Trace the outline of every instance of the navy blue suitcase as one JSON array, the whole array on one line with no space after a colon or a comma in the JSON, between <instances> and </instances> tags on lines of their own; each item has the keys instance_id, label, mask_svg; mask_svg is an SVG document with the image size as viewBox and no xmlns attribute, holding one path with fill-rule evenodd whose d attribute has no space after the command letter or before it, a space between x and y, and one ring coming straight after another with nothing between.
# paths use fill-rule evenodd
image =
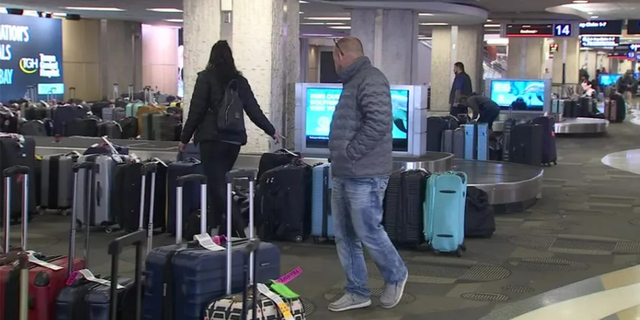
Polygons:
<instances>
[{"instance_id":1,"label":"navy blue suitcase","mask_svg":"<svg viewBox=\"0 0 640 320\"><path fill-rule=\"evenodd\" d=\"M53 135L57 135L64 136L66 133L66 129L67 125L71 124L75 119L84 118L87 116L87 111L81 107L77 106L69 105L61 106L55 108L53 114Z\"/></svg>"},{"instance_id":2,"label":"navy blue suitcase","mask_svg":"<svg viewBox=\"0 0 640 320\"><path fill-rule=\"evenodd\" d=\"M182 243L182 238L179 233L176 237L176 244L157 248L150 252L146 261L146 277L144 295L144 319L151 320L202 320L209 303L225 295L228 290L234 293L242 292L245 261L244 252L248 241L234 240L231 246L232 250L231 265L228 269L227 250L213 251L204 248L197 242ZM258 282L266 282L280 277L280 253L277 247L272 244L262 242L258 251L256 277ZM193 174L180 178L176 183L181 193L187 191L182 187L197 180L202 184L207 180L203 175ZM228 174L228 179L235 177L245 177L246 171L234 171ZM206 215L200 215L200 232L205 235ZM250 190L254 187L255 171L250 171ZM226 284L227 272L230 268L231 272L231 288ZM250 230L253 230L253 209L250 207ZM179 205L176 210L180 222L182 212ZM200 200L202 206L206 206L206 197L202 196ZM232 221L227 220L228 227ZM252 190L250 196L254 196Z\"/></svg>"},{"instance_id":3,"label":"navy blue suitcase","mask_svg":"<svg viewBox=\"0 0 640 320\"><path fill-rule=\"evenodd\" d=\"M169 164L167 172L168 192L168 207L166 221L166 231L173 235L176 234L176 193L177 187L176 182L179 177L191 174L202 174L202 169L201 162L196 159L190 158L184 161L180 161ZM189 183L184 187L185 195L189 198L182 202L182 210L185 214L184 219L188 219L190 214L196 212L200 209L200 204L198 199L200 199L200 189L197 183Z\"/></svg>"},{"instance_id":4,"label":"navy blue suitcase","mask_svg":"<svg viewBox=\"0 0 640 320\"><path fill-rule=\"evenodd\" d=\"M185 161L189 159L196 159L201 160L200 152L198 147L192 143L188 143L185 147L185 151L183 152L179 152L177 157L177 161Z\"/></svg>"}]
</instances>

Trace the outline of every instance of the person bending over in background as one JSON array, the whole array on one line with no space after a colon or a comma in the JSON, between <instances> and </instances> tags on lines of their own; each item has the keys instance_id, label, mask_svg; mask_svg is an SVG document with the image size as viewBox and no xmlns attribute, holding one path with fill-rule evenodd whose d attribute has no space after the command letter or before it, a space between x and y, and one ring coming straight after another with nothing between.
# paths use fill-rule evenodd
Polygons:
<instances>
[{"instance_id":1,"label":"person bending over in background","mask_svg":"<svg viewBox=\"0 0 640 320\"><path fill-rule=\"evenodd\" d=\"M636 84L636 80L632 71L633 70L628 70L623 76L619 78L617 85L618 92L623 95L627 105L631 105L633 96L633 90Z\"/></svg>"},{"instance_id":2,"label":"person bending over in background","mask_svg":"<svg viewBox=\"0 0 640 320\"><path fill-rule=\"evenodd\" d=\"M451 108L450 115L456 116L461 113L465 113L467 109L461 108L458 106L461 97L466 96L470 96L473 92L472 88L472 84L470 76L465 72L465 65L461 62L456 62L454 65L454 70L455 76L453 84L451 89L449 101Z\"/></svg>"},{"instance_id":3,"label":"person bending over in background","mask_svg":"<svg viewBox=\"0 0 640 320\"><path fill-rule=\"evenodd\" d=\"M343 84L343 91L332 119L329 141L333 180L333 186L331 203L338 255L347 278L346 291L345 295L329 305L329 310L336 312L366 307L371 305L370 290L367 286L368 276L363 253L364 246L384 277L385 285L380 301L382 308L392 308L398 304L403 293L408 276L407 268L381 224L383 216L383 201L392 167L392 104L389 84L384 74L373 66L368 58L364 56L362 44L357 38L344 38L336 42L333 54L336 70Z\"/></svg>"},{"instance_id":4,"label":"person bending over in background","mask_svg":"<svg viewBox=\"0 0 640 320\"><path fill-rule=\"evenodd\" d=\"M494 122L498 117L500 113L500 108L495 102L488 98L477 94L478 93L474 93L469 97L463 98L461 104L467 107L472 110L473 114L472 119L477 120L478 123L484 123L488 124L488 128L492 131L492 126Z\"/></svg>"},{"instance_id":5,"label":"person bending over in background","mask_svg":"<svg viewBox=\"0 0 640 320\"><path fill-rule=\"evenodd\" d=\"M225 176L232 168L239 154L242 145L247 144L247 134L245 130L232 132L228 131L218 130L217 121L218 111L225 96L225 89L233 81L239 98L242 102L244 110L251 120L268 135L278 142L281 137L262 111L255 98L248 81L236 68L231 49L226 41L218 41L212 48L206 68L198 74L190 104L188 117L184 126L178 147L180 151L184 151L186 145L194 136L194 143L199 145L203 168L208 180L208 195L211 210L208 211L208 222L213 229L212 234L217 234L222 223L222 218L226 213L226 197ZM244 221L237 211L234 215L234 229L239 232L244 231Z\"/></svg>"}]
</instances>

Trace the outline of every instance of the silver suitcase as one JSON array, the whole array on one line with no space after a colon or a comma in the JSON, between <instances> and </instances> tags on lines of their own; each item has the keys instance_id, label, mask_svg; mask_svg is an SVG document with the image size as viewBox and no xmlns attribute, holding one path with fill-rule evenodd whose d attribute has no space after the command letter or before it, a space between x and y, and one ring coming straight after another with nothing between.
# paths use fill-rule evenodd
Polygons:
<instances>
[{"instance_id":1,"label":"silver suitcase","mask_svg":"<svg viewBox=\"0 0 640 320\"><path fill-rule=\"evenodd\" d=\"M64 210L72 208L73 194L73 187L72 183L73 171L73 166L80 155L74 152L67 154L61 154L45 156L42 160L41 183L40 187L41 197L41 202L40 204L42 209ZM68 212L62 211L66 214Z\"/></svg>"},{"instance_id":2,"label":"silver suitcase","mask_svg":"<svg viewBox=\"0 0 640 320\"><path fill-rule=\"evenodd\" d=\"M112 230L111 226L115 224L116 216L111 210L110 203L110 198L116 160L113 155L85 155L79 158L78 163L89 161L95 162L97 165L92 176L87 177L87 171L85 170L78 172L79 185L84 187L79 188L75 199L78 210L84 210L84 201L90 201L94 204L89 206L90 210L89 217L90 221L85 222L85 213L79 211L77 215L77 220L81 226L97 226L104 227L106 232L110 233ZM92 193L93 197L88 196Z\"/></svg>"},{"instance_id":3,"label":"silver suitcase","mask_svg":"<svg viewBox=\"0 0 640 320\"><path fill-rule=\"evenodd\" d=\"M465 133L463 129L462 128L458 128L453 131L453 151L454 157L460 159L464 158L465 142Z\"/></svg>"}]
</instances>

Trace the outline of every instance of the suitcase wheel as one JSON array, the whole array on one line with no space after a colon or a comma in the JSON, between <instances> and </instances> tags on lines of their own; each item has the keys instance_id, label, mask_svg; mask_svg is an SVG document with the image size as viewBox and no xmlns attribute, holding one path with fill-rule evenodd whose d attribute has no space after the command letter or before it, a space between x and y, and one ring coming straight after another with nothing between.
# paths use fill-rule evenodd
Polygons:
<instances>
[{"instance_id":1,"label":"suitcase wheel","mask_svg":"<svg viewBox=\"0 0 640 320\"><path fill-rule=\"evenodd\" d=\"M59 211L59 214L63 216L67 216L71 213L71 209L63 209Z\"/></svg>"},{"instance_id":2,"label":"suitcase wheel","mask_svg":"<svg viewBox=\"0 0 640 320\"><path fill-rule=\"evenodd\" d=\"M106 226L104 229L104 230L106 234L110 234L113 233L114 230L112 226Z\"/></svg>"},{"instance_id":3,"label":"suitcase wheel","mask_svg":"<svg viewBox=\"0 0 640 320\"><path fill-rule=\"evenodd\" d=\"M303 237L299 235L295 237L295 242L299 243L303 242Z\"/></svg>"},{"instance_id":4,"label":"suitcase wheel","mask_svg":"<svg viewBox=\"0 0 640 320\"><path fill-rule=\"evenodd\" d=\"M462 244L460 247L460 248L463 252L467 250L467 249L466 245Z\"/></svg>"},{"instance_id":5,"label":"suitcase wheel","mask_svg":"<svg viewBox=\"0 0 640 320\"><path fill-rule=\"evenodd\" d=\"M36 210L37 210L38 215L45 215L46 213L46 209L40 206L38 206Z\"/></svg>"}]
</instances>

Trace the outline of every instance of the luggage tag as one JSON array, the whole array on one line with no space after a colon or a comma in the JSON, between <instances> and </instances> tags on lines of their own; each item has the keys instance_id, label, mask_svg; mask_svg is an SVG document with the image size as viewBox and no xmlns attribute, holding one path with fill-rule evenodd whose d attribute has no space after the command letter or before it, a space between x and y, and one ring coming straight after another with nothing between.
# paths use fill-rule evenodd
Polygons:
<instances>
[{"instance_id":1,"label":"luggage tag","mask_svg":"<svg viewBox=\"0 0 640 320\"><path fill-rule=\"evenodd\" d=\"M43 261L35 257L35 252L33 251L27 251L28 256L28 260L29 262L37 265L54 271L58 271L64 269L63 267Z\"/></svg>"},{"instance_id":2,"label":"luggage tag","mask_svg":"<svg viewBox=\"0 0 640 320\"><path fill-rule=\"evenodd\" d=\"M279 295L285 298L290 299L295 299L301 297L296 293L294 292L284 284L273 281L272 282L269 287L270 289Z\"/></svg>"},{"instance_id":3,"label":"luggage tag","mask_svg":"<svg viewBox=\"0 0 640 320\"><path fill-rule=\"evenodd\" d=\"M258 291L276 304L282 315L285 320L295 320L287 303L279 296L270 290L265 284L259 283L257 286Z\"/></svg>"},{"instance_id":4,"label":"luggage tag","mask_svg":"<svg viewBox=\"0 0 640 320\"><path fill-rule=\"evenodd\" d=\"M219 251L223 251L226 249L225 248L215 243L214 242L212 238L207 234L200 234L194 236L194 240L198 242L202 247L206 249L214 252Z\"/></svg>"},{"instance_id":5,"label":"luggage tag","mask_svg":"<svg viewBox=\"0 0 640 320\"><path fill-rule=\"evenodd\" d=\"M302 274L302 270L299 266L298 268L296 268L290 272L284 275L278 279L272 282L276 283L287 284L294 280L299 276Z\"/></svg>"},{"instance_id":6,"label":"luggage tag","mask_svg":"<svg viewBox=\"0 0 640 320\"><path fill-rule=\"evenodd\" d=\"M77 275L76 276L73 280L78 280L83 278L87 280L88 281L97 283L105 286L110 287L111 283L111 281L110 280L102 279L95 277L90 270L86 269L76 271ZM117 289L124 289L125 287L121 285L117 284Z\"/></svg>"}]
</instances>

